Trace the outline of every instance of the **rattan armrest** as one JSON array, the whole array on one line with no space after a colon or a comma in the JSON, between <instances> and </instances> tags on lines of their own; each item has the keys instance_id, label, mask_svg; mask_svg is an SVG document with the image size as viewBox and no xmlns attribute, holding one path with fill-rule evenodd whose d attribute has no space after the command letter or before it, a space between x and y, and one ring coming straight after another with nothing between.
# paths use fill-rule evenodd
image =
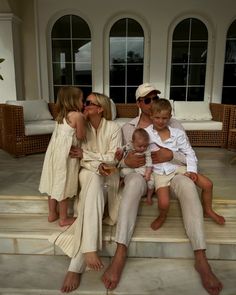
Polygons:
<instances>
[{"instance_id":1,"label":"rattan armrest","mask_svg":"<svg viewBox=\"0 0 236 295\"><path fill-rule=\"evenodd\" d=\"M222 122L223 124L222 131L227 131L228 129L230 117L230 113L231 109L229 105L222 104L216 103L210 103L210 107L212 115L212 120Z\"/></svg>"},{"instance_id":2,"label":"rattan armrest","mask_svg":"<svg viewBox=\"0 0 236 295\"><path fill-rule=\"evenodd\" d=\"M11 105L5 104L4 108L3 117L4 131L7 136L9 136L9 135L17 137L24 136L25 132L24 119L23 111L23 107L21 106Z\"/></svg>"}]
</instances>

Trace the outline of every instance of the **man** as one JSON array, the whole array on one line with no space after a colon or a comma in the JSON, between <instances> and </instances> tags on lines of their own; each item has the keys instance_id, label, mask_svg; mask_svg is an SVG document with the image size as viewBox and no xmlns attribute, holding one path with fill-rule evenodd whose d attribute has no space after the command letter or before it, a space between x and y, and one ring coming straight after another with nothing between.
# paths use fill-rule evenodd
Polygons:
<instances>
[{"instance_id":1,"label":"man","mask_svg":"<svg viewBox=\"0 0 236 295\"><path fill-rule=\"evenodd\" d=\"M191 243L194 252L195 264L195 268L199 273L203 286L210 295L218 295L223 287L221 283L212 271L205 254L206 245L204 236L202 207L198 195L195 185L190 179L182 175L178 175L173 178L170 186L172 193L176 196L180 203L182 212L185 229ZM128 248L134 229L140 200L142 196L146 194L147 187L144 179L140 174L132 173L125 177L124 182L124 186L122 198L120 206L115 240L117 244L116 252L111 263L105 271L102 278L104 284L107 289L112 289L116 288L120 280L126 260ZM150 118L150 109L152 100L160 98L157 95L161 93L154 86L148 83L144 83L137 88L136 93L137 104L141 111L141 114L130 122L124 125L122 129L123 133L124 144L131 140L133 131L137 128L147 128L152 122ZM185 163L184 156L178 153L174 153L166 148L162 148L152 154L153 163L160 163L168 161L178 161ZM139 156L132 152L127 155L123 164L131 168L136 168L144 165L145 161L143 156ZM176 128L184 129L175 119L171 119L169 125Z\"/></svg>"}]
</instances>

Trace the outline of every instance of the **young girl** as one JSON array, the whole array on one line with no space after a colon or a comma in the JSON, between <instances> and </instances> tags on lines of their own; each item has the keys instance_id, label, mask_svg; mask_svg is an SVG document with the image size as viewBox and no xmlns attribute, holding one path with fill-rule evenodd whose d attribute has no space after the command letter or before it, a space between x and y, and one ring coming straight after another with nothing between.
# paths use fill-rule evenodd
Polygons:
<instances>
[{"instance_id":1,"label":"young girl","mask_svg":"<svg viewBox=\"0 0 236 295\"><path fill-rule=\"evenodd\" d=\"M68 204L69 198L71 198L77 194L78 184L79 160L76 158L71 158L69 154L70 154L71 147L80 147L80 141L85 138L85 119L81 111L83 107L83 93L79 88L73 87L62 87L58 93L56 105L58 111L58 115L56 119L56 125L46 152L39 187L39 192L48 194L48 204L49 210L48 221L53 222L59 218L59 225L64 226L71 225L76 218L68 217ZM59 205L59 216L57 205Z\"/></svg>"}]
</instances>

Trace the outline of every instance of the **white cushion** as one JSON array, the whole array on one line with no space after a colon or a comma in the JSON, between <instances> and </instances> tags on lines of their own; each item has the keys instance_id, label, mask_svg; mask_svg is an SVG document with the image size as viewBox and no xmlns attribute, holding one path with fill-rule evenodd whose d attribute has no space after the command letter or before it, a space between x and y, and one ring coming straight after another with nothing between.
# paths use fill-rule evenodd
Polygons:
<instances>
[{"instance_id":1,"label":"white cushion","mask_svg":"<svg viewBox=\"0 0 236 295\"><path fill-rule=\"evenodd\" d=\"M184 121L180 121L185 130L208 130L215 131L222 130L223 126L223 123L221 122L210 120L209 121L203 120L197 121L199 120L192 120L188 121L186 120L182 120Z\"/></svg>"},{"instance_id":2,"label":"white cushion","mask_svg":"<svg viewBox=\"0 0 236 295\"><path fill-rule=\"evenodd\" d=\"M47 101L42 100L27 100L23 101L6 101L6 104L21 106L23 106L24 121L27 122L27 121L46 120L52 120L53 118L49 110Z\"/></svg>"},{"instance_id":3,"label":"white cushion","mask_svg":"<svg viewBox=\"0 0 236 295\"><path fill-rule=\"evenodd\" d=\"M111 98L110 100L111 104L111 108L112 120L115 120L117 114L116 107L116 106L113 100Z\"/></svg>"},{"instance_id":4,"label":"white cushion","mask_svg":"<svg viewBox=\"0 0 236 295\"><path fill-rule=\"evenodd\" d=\"M54 131L55 125L55 121L53 120L41 120L37 121L33 120L35 121L29 121L25 123L25 136L34 135L50 134Z\"/></svg>"},{"instance_id":5,"label":"white cushion","mask_svg":"<svg viewBox=\"0 0 236 295\"><path fill-rule=\"evenodd\" d=\"M178 101L174 101L174 117L178 120L211 120L212 118L211 112L210 110L209 103L205 102L194 102Z\"/></svg>"}]
</instances>

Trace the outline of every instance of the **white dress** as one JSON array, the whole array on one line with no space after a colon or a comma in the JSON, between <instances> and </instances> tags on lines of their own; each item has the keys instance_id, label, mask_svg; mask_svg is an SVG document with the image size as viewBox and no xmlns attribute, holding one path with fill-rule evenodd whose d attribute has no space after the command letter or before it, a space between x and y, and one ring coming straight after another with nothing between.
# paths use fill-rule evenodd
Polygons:
<instances>
[{"instance_id":1,"label":"white dress","mask_svg":"<svg viewBox=\"0 0 236 295\"><path fill-rule=\"evenodd\" d=\"M68 155L72 146L79 146L79 141L76 136L76 129L69 126L64 117L62 125L57 123L48 146L45 156L43 166L40 182L39 189L40 193L46 193L54 199L61 201L68 197L70 198L77 194L78 187L78 183L79 161L77 158L72 158Z\"/></svg>"}]
</instances>

